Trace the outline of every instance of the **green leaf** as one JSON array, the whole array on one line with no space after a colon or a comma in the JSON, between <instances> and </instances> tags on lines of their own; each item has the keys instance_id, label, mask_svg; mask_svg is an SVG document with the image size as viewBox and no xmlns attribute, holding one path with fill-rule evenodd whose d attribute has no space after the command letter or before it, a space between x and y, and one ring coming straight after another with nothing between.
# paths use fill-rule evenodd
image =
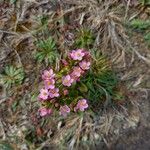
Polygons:
<instances>
[{"instance_id":1,"label":"green leaf","mask_svg":"<svg viewBox=\"0 0 150 150\"><path fill-rule=\"evenodd\" d=\"M11 5L12 4L14 4L18 1L16 0L10 0Z\"/></svg>"},{"instance_id":2,"label":"green leaf","mask_svg":"<svg viewBox=\"0 0 150 150\"><path fill-rule=\"evenodd\" d=\"M18 102L19 101L15 101L12 105L12 110L15 112L17 108Z\"/></svg>"},{"instance_id":3,"label":"green leaf","mask_svg":"<svg viewBox=\"0 0 150 150\"><path fill-rule=\"evenodd\" d=\"M95 39L93 34L92 34L91 30L85 29L84 30L83 28L79 30L78 33L77 39L75 41L75 46L83 48L88 48L92 45L93 45Z\"/></svg>"},{"instance_id":4,"label":"green leaf","mask_svg":"<svg viewBox=\"0 0 150 150\"><path fill-rule=\"evenodd\" d=\"M1 76L1 80L5 85L8 89L10 87L14 84L21 84L23 80L25 75L23 69L21 68L16 68L12 66L6 66L4 71L5 71Z\"/></svg>"},{"instance_id":5,"label":"green leaf","mask_svg":"<svg viewBox=\"0 0 150 150\"><path fill-rule=\"evenodd\" d=\"M39 50L38 51L35 55L35 59L37 59L37 61L42 62L44 61L47 65L49 64L53 64L56 60L58 56L58 53L56 49L56 44L54 40L50 37L46 40L41 40L36 42L38 43L36 44Z\"/></svg>"},{"instance_id":6,"label":"green leaf","mask_svg":"<svg viewBox=\"0 0 150 150\"><path fill-rule=\"evenodd\" d=\"M145 20L147 21L139 19L135 19L131 21L130 26L134 29L145 30L149 28L150 26L150 20Z\"/></svg>"},{"instance_id":7,"label":"green leaf","mask_svg":"<svg viewBox=\"0 0 150 150\"><path fill-rule=\"evenodd\" d=\"M150 5L150 0L140 0L143 6L144 5Z\"/></svg>"},{"instance_id":8,"label":"green leaf","mask_svg":"<svg viewBox=\"0 0 150 150\"><path fill-rule=\"evenodd\" d=\"M83 83L81 83L79 88L80 92L86 93L88 90L87 86Z\"/></svg>"},{"instance_id":9,"label":"green leaf","mask_svg":"<svg viewBox=\"0 0 150 150\"><path fill-rule=\"evenodd\" d=\"M14 149L9 143L5 142L0 142L0 150L14 150Z\"/></svg>"}]
</instances>

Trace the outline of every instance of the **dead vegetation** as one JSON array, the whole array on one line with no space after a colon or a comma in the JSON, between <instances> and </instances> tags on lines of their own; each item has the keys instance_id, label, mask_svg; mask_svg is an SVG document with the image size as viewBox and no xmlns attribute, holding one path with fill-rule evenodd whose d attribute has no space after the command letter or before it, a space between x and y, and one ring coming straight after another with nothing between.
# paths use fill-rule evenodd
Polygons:
<instances>
[{"instance_id":1,"label":"dead vegetation","mask_svg":"<svg viewBox=\"0 0 150 150\"><path fill-rule=\"evenodd\" d=\"M25 71L25 79L23 85L12 88L8 92L2 85L2 96L0 96L0 136L2 140L11 142L14 149L43 149L47 147L49 148L51 144L60 148L78 149L80 147L84 149L102 147L106 149L111 147L120 136L123 131L131 128L136 129L139 123L149 128L149 123L146 119L142 121L146 114L140 109L145 109L148 114L150 105L148 100L149 96L149 77L150 73L148 69L150 64L149 49L145 47L145 43L141 42L140 37L135 39L128 36L128 29L125 28L125 21L131 20L135 17L140 16L141 12L146 11L147 7L135 13L132 10L130 6L130 0L126 3L116 0L77 0L51 1L45 0L41 1L31 0L25 1L21 0L14 4L10 4L8 1L0 2L0 44L1 48L0 53L0 72L1 74L7 64L12 64L15 66L21 66ZM126 99L128 99L127 106L121 106L106 110L96 115L90 112L80 116L72 115L66 119L62 120L62 119L54 115L50 120L46 121L43 119L37 117L36 111L38 108L38 103L35 98L34 92L38 87L40 69L43 69L44 64L37 64L34 58L34 55L36 51L35 41L46 38L51 34L57 42L56 44L59 45L59 52L63 53L73 47L73 41L76 36L76 30L81 28L88 28L94 33L95 41L93 48L100 50L105 55L109 58L121 81L123 86L127 86L128 95ZM144 98L145 104L142 106L140 99ZM30 141L30 136L36 139ZM137 45L138 41L142 43L141 45Z\"/></svg>"}]
</instances>

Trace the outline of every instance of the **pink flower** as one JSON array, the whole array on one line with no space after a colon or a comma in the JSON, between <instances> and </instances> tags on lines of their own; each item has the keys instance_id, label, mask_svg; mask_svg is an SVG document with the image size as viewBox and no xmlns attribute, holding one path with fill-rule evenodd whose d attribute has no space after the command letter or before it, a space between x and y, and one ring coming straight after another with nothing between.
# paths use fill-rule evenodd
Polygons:
<instances>
[{"instance_id":1,"label":"pink flower","mask_svg":"<svg viewBox=\"0 0 150 150\"><path fill-rule=\"evenodd\" d=\"M45 117L43 116L50 115L52 113L52 109L42 108L39 109L40 116Z\"/></svg>"},{"instance_id":2,"label":"pink flower","mask_svg":"<svg viewBox=\"0 0 150 150\"><path fill-rule=\"evenodd\" d=\"M50 98L59 97L59 89L58 88L54 88L54 89L49 90L49 94Z\"/></svg>"},{"instance_id":3,"label":"pink flower","mask_svg":"<svg viewBox=\"0 0 150 150\"><path fill-rule=\"evenodd\" d=\"M72 85L70 84L72 84L74 80L72 79L70 75L68 75L62 78L62 83L64 86L68 86L68 87Z\"/></svg>"},{"instance_id":4,"label":"pink flower","mask_svg":"<svg viewBox=\"0 0 150 150\"><path fill-rule=\"evenodd\" d=\"M74 60L82 60L82 59L85 55L85 54L82 49L77 49L79 50L73 50L70 54L71 58Z\"/></svg>"},{"instance_id":5,"label":"pink flower","mask_svg":"<svg viewBox=\"0 0 150 150\"><path fill-rule=\"evenodd\" d=\"M63 93L65 96L69 94L69 92L66 88L63 92Z\"/></svg>"},{"instance_id":6,"label":"pink flower","mask_svg":"<svg viewBox=\"0 0 150 150\"><path fill-rule=\"evenodd\" d=\"M68 64L68 62L64 59L63 58L62 62L64 66L67 66Z\"/></svg>"},{"instance_id":7,"label":"pink flower","mask_svg":"<svg viewBox=\"0 0 150 150\"><path fill-rule=\"evenodd\" d=\"M86 50L83 50L83 52L84 52L86 56L90 56L90 52Z\"/></svg>"},{"instance_id":8,"label":"pink flower","mask_svg":"<svg viewBox=\"0 0 150 150\"><path fill-rule=\"evenodd\" d=\"M44 100L48 99L49 93L47 89L41 89L40 91L39 98L43 100Z\"/></svg>"},{"instance_id":9,"label":"pink flower","mask_svg":"<svg viewBox=\"0 0 150 150\"><path fill-rule=\"evenodd\" d=\"M69 112L70 114L70 108L66 105L62 106L60 108L60 115L63 115L65 118Z\"/></svg>"},{"instance_id":10,"label":"pink flower","mask_svg":"<svg viewBox=\"0 0 150 150\"><path fill-rule=\"evenodd\" d=\"M75 112L78 108L80 111L84 111L84 109L88 108L87 100L86 99L82 99L78 101L77 106L74 108Z\"/></svg>"},{"instance_id":11,"label":"pink flower","mask_svg":"<svg viewBox=\"0 0 150 150\"><path fill-rule=\"evenodd\" d=\"M48 79L50 80L45 80L44 82L46 90L47 89L54 89L55 87L54 83L55 85L55 80L53 79Z\"/></svg>"},{"instance_id":12,"label":"pink flower","mask_svg":"<svg viewBox=\"0 0 150 150\"><path fill-rule=\"evenodd\" d=\"M45 70L42 76L43 81L44 80L48 80L54 78L55 75L52 69L48 70Z\"/></svg>"},{"instance_id":13,"label":"pink flower","mask_svg":"<svg viewBox=\"0 0 150 150\"><path fill-rule=\"evenodd\" d=\"M52 109L47 109L47 113L48 115L52 114Z\"/></svg>"},{"instance_id":14,"label":"pink flower","mask_svg":"<svg viewBox=\"0 0 150 150\"><path fill-rule=\"evenodd\" d=\"M88 70L90 67L91 63L89 62L83 61L79 63L79 66L84 70Z\"/></svg>"},{"instance_id":15,"label":"pink flower","mask_svg":"<svg viewBox=\"0 0 150 150\"><path fill-rule=\"evenodd\" d=\"M79 67L74 67L73 71L71 75L75 77L80 77L80 76L82 72L81 68Z\"/></svg>"}]
</instances>

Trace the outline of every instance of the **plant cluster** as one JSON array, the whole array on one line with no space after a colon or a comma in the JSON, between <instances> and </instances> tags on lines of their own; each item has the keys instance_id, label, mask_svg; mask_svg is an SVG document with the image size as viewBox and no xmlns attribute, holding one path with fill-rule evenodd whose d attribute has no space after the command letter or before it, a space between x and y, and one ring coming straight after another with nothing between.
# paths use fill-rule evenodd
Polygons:
<instances>
[{"instance_id":1,"label":"plant cluster","mask_svg":"<svg viewBox=\"0 0 150 150\"><path fill-rule=\"evenodd\" d=\"M133 20L132 20L130 24L131 28L132 28L136 30L142 31L148 29L150 26L150 21L148 20L145 21L140 19L135 19Z\"/></svg>"},{"instance_id":2,"label":"plant cluster","mask_svg":"<svg viewBox=\"0 0 150 150\"><path fill-rule=\"evenodd\" d=\"M75 41L75 45L79 47L89 48L92 44L93 46L94 40L95 39L93 34L92 34L91 30L85 29L83 28L79 30L78 33L77 37Z\"/></svg>"},{"instance_id":3,"label":"plant cluster","mask_svg":"<svg viewBox=\"0 0 150 150\"><path fill-rule=\"evenodd\" d=\"M13 66L6 66L6 67L3 74L0 74L0 81L8 88L9 88L14 84L21 84L24 78L24 74L25 75L22 67L17 68Z\"/></svg>"},{"instance_id":4,"label":"plant cluster","mask_svg":"<svg viewBox=\"0 0 150 150\"><path fill-rule=\"evenodd\" d=\"M57 50L56 48L56 44L54 40L50 37L46 40L41 40L36 42L38 43L36 44L39 50L36 52L35 57L36 58L38 62L43 62L43 60L46 64L46 65L54 63L56 59L58 56Z\"/></svg>"},{"instance_id":5,"label":"plant cluster","mask_svg":"<svg viewBox=\"0 0 150 150\"><path fill-rule=\"evenodd\" d=\"M115 100L120 100L123 98L121 94L117 89L118 84L118 80L115 74L112 70L111 65L107 59L97 50L92 49L91 51L92 63L90 71L86 74L86 77L81 79L80 83L80 87L82 87L82 92L86 92L85 93L86 98L90 101L91 110L92 109L95 113L96 111L95 107L97 109L105 107L117 101Z\"/></svg>"},{"instance_id":6,"label":"plant cluster","mask_svg":"<svg viewBox=\"0 0 150 150\"><path fill-rule=\"evenodd\" d=\"M63 60L59 71L55 73L53 69L51 68L43 72L42 77L44 85L44 87L40 90L39 99L42 104L42 106L39 110L39 112L41 116L45 116L51 114L53 110L58 110L61 115L65 116L72 111L76 112L81 111L83 111L88 108L88 104L87 99L86 99L82 96L82 92L77 91L79 90L76 86L81 79L85 77L90 68L91 64L91 57L89 52L83 49L79 49L75 50L72 50L68 55L67 59Z\"/></svg>"},{"instance_id":7,"label":"plant cluster","mask_svg":"<svg viewBox=\"0 0 150 150\"><path fill-rule=\"evenodd\" d=\"M144 38L147 43L148 43L148 46L150 46L150 32L146 34L145 34Z\"/></svg>"},{"instance_id":8,"label":"plant cluster","mask_svg":"<svg viewBox=\"0 0 150 150\"><path fill-rule=\"evenodd\" d=\"M140 3L144 6L150 5L150 0L140 0Z\"/></svg>"},{"instance_id":9,"label":"plant cluster","mask_svg":"<svg viewBox=\"0 0 150 150\"><path fill-rule=\"evenodd\" d=\"M150 21L148 20L144 21L146 20L137 19L135 19L131 21L130 27L136 31L137 31L143 34L141 35L144 35L144 39L148 45L149 47L150 45L150 31L149 33L150 25Z\"/></svg>"}]
</instances>

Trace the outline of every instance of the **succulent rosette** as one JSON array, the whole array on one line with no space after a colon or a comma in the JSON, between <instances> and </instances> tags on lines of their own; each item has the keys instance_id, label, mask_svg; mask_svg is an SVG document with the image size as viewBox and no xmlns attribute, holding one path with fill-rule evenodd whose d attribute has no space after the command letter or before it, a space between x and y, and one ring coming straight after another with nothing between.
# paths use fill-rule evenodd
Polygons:
<instances>
[{"instance_id":1,"label":"succulent rosette","mask_svg":"<svg viewBox=\"0 0 150 150\"><path fill-rule=\"evenodd\" d=\"M65 117L71 112L85 111L88 107L88 101L83 97L81 93L78 92L78 88L76 86L80 81L81 78L85 77L91 66L91 59L90 54L87 50L81 49L76 49L78 50L73 50L68 53L68 57L64 60L63 58L61 65L60 63L60 70L56 72L51 68L43 71L42 78L44 87L40 90L39 97L40 103L41 101L42 106L39 110L39 114L43 117L51 114L55 110L59 111L59 114Z\"/></svg>"}]
</instances>

